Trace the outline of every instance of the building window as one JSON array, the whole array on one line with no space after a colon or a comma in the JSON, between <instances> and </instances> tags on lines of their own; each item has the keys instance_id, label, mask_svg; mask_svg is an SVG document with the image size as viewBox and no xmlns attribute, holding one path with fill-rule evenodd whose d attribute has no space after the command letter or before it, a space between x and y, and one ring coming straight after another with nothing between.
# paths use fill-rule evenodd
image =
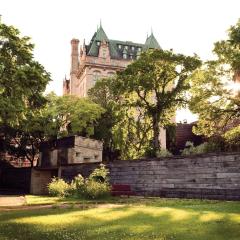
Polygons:
<instances>
[{"instance_id":1,"label":"building window","mask_svg":"<svg viewBox=\"0 0 240 240\"><path fill-rule=\"evenodd\" d=\"M122 45L119 44L118 47L120 50L122 47Z\"/></svg>"},{"instance_id":2,"label":"building window","mask_svg":"<svg viewBox=\"0 0 240 240\"><path fill-rule=\"evenodd\" d=\"M130 55L130 59L133 59L133 55L131 53Z\"/></svg>"},{"instance_id":3,"label":"building window","mask_svg":"<svg viewBox=\"0 0 240 240\"><path fill-rule=\"evenodd\" d=\"M104 48L102 52L103 59L104 58L106 58L106 49Z\"/></svg>"},{"instance_id":4,"label":"building window","mask_svg":"<svg viewBox=\"0 0 240 240\"><path fill-rule=\"evenodd\" d=\"M128 50L128 46L123 47L127 50Z\"/></svg>"},{"instance_id":5,"label":"building window","mask_svg":"<svg viewBox=\"0 0 240 240\"><path fill-rule=\"evenodd\" d=\"M80 152L76 152L76 157L80 157L81 155L81 153Z\"/></svg>"},{"instance_id":6,"label":"building window","mask_svg":"<svg viewBox=\"0 0 240 240\"><path fill-rule=\"evenodd\" d=\"M125 53L123 53L123 59L127 59L127 54Z\"/></svg>"},{"instance_id":7,"label":"building window","mask_svg":"<svg viewBox=\"0 0 240 240\"><path fill-rule=\"evenodd\" d=\"M97 41L97 46L100 46L100 41Z\"/></svg>"},{"instance_id":8,"label":"building window","mask_svg":"<svg viewBox=\"0 0 240 240\"><path fill-rule=\"evenodd\" d=\"M141 47L138 47L138 51L141 51Z\"/></svg>"},{"instance_id":9,"label":"building window","mask_svg":"<svg viewBox=\"0 0 240 240\"><path fill-rule=\"evenodd\" d=\"M135 47L133 46L131 48L133 52L135 49Z\"/></svg>"},{"instance_id":10,"label":"building window","mask_svg":"<svg viewBox=\"0 0 240 240\"><path fill-rule=\"evenodd\" d=\"M101 74L101 72L99 71L94 71L93 74L93 83L94 83L100 78Z\"/></svg>"},{"instance_id":11,"label":"building window","mask_svg":"<svg viewBox=\"0 0 240 240\"><path fill-rule=\"evenodd\" d=\"M110 77L114 75L116 73L112 72L109 72L107 73L109 77L110 75Z\"/></svg>"}]
</instances>

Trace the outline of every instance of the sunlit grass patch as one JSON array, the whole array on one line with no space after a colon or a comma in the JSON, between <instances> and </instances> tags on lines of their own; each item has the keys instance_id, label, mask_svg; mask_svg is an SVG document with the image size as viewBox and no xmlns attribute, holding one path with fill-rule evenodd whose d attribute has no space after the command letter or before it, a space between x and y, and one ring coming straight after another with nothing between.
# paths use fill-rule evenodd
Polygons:
<instances>
[{"instance_id":1,"label":"sunlit grass patch","mask_svg":"<svg viewBox=\"0 0 240 240\"><path fill-rule=\"evenodd\" d=\"M120 239L129 240L152 240L150 239L164 240L239 240L240 232L240 202L201 201L197 200L149 199L145 201L140 201L132 199L130 203L118 204L102 204L84 203L88 208L55 208L32 210L0 212L0 240L20 240L24 239L35 240L41 239L48 240L64 240L68 239L75 240L83 239L85 240L112 239L116 240Z\"/></svg>"}]
</instances>

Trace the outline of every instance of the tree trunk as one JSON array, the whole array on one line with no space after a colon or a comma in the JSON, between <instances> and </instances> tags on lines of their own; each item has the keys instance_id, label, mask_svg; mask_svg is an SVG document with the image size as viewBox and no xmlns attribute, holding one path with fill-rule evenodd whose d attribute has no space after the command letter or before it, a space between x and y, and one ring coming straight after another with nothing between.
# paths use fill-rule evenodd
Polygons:
<instances>
[{"instance_id":1,"label":"tree trunk","mask_svg":"<svg viewBox=\"0 0 240 240\"><path fill-rule=\"evenodd\" d=\"M160 135L160 130L159 125L158 116L156 113L153 117L153 154L156 158L158 152L160 151L160 143L159 139Z\"/></svg>"}]
</instances>

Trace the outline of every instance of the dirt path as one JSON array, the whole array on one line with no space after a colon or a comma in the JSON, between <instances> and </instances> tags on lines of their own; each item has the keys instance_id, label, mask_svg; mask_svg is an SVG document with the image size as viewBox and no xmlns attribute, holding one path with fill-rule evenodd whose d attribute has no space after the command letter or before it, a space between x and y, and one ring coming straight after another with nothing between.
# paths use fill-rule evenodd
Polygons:
<instances>
[{"instance_id":1,"label":"dirt path","mask_svg":"<svg viewBox=\"0 0 240 240\"><path fill-rule=\"evenodd\" d=\"M25 201L26 201L24 196L12 196L0 195L0 207L7 207L20 206L24 205Z\"/></svg>"}]
</instances>

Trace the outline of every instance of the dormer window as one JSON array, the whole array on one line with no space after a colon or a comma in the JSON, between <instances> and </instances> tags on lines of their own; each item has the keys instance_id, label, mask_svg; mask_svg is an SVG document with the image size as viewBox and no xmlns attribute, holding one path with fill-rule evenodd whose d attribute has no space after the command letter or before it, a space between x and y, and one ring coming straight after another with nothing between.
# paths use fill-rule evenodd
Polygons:
<instances>
[{"instance_id":1,"label":"dormer window","mask_svg":"<svg viewBox=\"0 0 240 240\"><path fill-rule=\"evenodd\" d=\"M119 43L118 48L121 49L122 47L121 43L120 45Z\"/></svg>"},{"instance_id":2,"label":"dormer window","mask_svg":"<svg viewBox=\"0 0 240 240\"><path fill-rule=\"evenodd\" d=\"M97 41L97 46L100 46L100 41Z\"/></svg>"},{"instance_id":3,"label":"dormer window","mask_svg":"<svg viewBox=\"0 0 240 240\"><path fill-rule=\"evenodd\" d=\"M128 46L125 46L125 49L128 50Z\"/></svg>"}]
</instances>

